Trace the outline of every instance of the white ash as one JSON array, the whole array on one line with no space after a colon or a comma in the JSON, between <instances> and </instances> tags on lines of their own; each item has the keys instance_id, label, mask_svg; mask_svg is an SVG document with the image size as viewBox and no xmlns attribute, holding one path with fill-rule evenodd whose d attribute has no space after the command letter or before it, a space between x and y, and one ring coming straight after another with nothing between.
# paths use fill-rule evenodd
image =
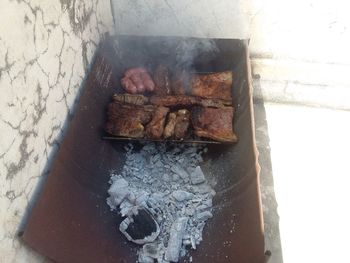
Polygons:
<instances>
[{"instance_id":1,"label":"white ash","mask_svg":"<svg viewBox=\"0 0 350 263\"><path fill-rule=\"evenodd\" d=\"M139 250L138 263L157 263L177 262L181 257L185 256L188 249L196 249L202 240L202 232L207 220L212 217L212 198L216 193L208 183L200 167L202 160L202 154L208 150L202 146L170 145L149 143L143 146L141 150L136 151L130 143L126 148L126 159L125 164L120 173L112 172L110 181L111 185L107 202L111 209L119 211L121 215L126 217L120 227L124 232L132 216L139 209L146 209L156 222L160 230L153 233L143 241L139 240L135 243L144 244Z\"/></svg>"}]
</instances>

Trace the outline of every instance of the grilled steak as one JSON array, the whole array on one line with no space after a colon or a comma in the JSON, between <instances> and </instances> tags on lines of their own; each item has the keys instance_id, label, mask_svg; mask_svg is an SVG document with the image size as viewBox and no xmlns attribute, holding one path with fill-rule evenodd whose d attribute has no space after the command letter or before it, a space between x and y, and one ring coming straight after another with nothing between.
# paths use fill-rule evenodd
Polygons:
<instances>
[{"instance_id":1,"label":"grilled steak","mask_svg":"<svg viewBox=\"0 0 350 263\"><path fill-rule=\"evenodd\" d=\"M168 111L169 113L169 108L163 107L162 106L157 108L156 109L153 116L151 121L150 122L146 127L146 135L148 138L155 139L160 139L162 136L164 129L165 122Z\"/></svg>"},{"instance_id":2,"label":"grilled steak","mask_svg":"<svg viewBox=\"0 0 350 263\"><path fill-rule=\"evenodd\" d=\"M172 112L171 114L170 112L167 119L167 123L164 129L164 138L169 138L173 136L174 135L174 131L176 123L176 113Z\"/></svg>"},{"instance_id":3,"label":"grilled steak","mask_svg":"<svg viewBox=\"0 0 350 263\"><path fill-rule=\"evenodd\" d=\"M217 109L213 108L193 107L191 112L192 122L194 129L195 135L223 142L236 142L237 138L233 131L233 121L234 107L228 107Z\"/></svg>"},{"instance_id":4,"label":"grilled steak","mask_svg":"<svg viewBox=\"0 0 350 263\"><path fill-rule=\"evenodd\" d=\"M176 96L151 96L150 99L150 103L159 106L173 107L176 106L190 106L197 105L205 107L214 107L219 108L232 105L232 101L230 100L212 99L206 99L198 97L182 95L178 95Z\"/></svg>"},{"instance_id":5,"label":"grilled steak","mask_svg":"<svg viewBox=\"0 0 350 263\"><path fill-rule=\"evenodd\" d=\"M154 93L157 95L168 95L171 93L170 80L169 72L168 68L164 65L160 64L161 65L158 65L154 73L153 78L155 84Z\"/></svg>"},{"instance_id":6,"label":"grilled steak","mask_svg":"<svg viewBox=\"0 0 350 263\"><path fill-rule=\"evenodd\" d=\"M208 74L194 74L191 79L191 95L207 98L211 98L222 99L230 100L232 96L231 88L233 81L232 71L226 71L224 72Z\"/></svg>"},{"instance_id":7,"label":"grilled steak","mask_svg":"<svg viewBox=\"0 0 350 263\"><path fill-rule=\"evenodd\" d=\"M175 128L174 131L175 139L183 139L185 138L189 127L190 121L190 113L189 111L185 109L182 109L177 112Z\"/></svg>"},{"instance_id":8,"label":"grilled steak","mask_svg":"<svg viewBox=\"0 0 350 263\"><path fill-rule=\"evenodd\" d=\"M146 97L142 95L126 94L114 94L113 96L113 100L118 102L131 104L138 105L142 105L147 104L149 99Z\"/></svg>"},{"instance_id":9,"label":"grilled steak","mask_svg":"<svg viewBox=\"0 0 350 263\"><path fill-rule=\"evenodd\" d=\"M118 136L137 138L140 138L144 136L144 125L151 121L153 114L155 110L155 107L151 105L143 106L127 104L122 103L118 102L114 102L109 104L107 114L107 121L105 129L107 132L113 135Z\"/></svg>"}]
</instances>

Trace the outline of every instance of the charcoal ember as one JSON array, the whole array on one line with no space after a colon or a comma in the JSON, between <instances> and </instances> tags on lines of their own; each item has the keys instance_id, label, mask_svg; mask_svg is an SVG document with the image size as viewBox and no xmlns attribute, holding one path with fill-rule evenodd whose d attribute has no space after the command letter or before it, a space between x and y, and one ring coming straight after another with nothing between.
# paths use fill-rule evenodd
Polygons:
<instances>
[{"instance_id":1,"label":"charcoal ember","mask_svg":"<svg viewBox=\"0 0 350 263\"><path fill-rule=\"evenodd\" d=\"M213 190L207 182L196 184L189 183L191 175L202 160L201 156L205 150L202 146L184 145L173 145L153 143L146 143L140 150L131 144L125 145L126 157L125 164L121 171L113 171L110 182L112 184L109 192L110 196L106 201L113 211L117 209L117 205L110 202L110 197L121 194L121 190L128 192L119 205L120 213L126 215L127 220L123 221L120 227L130 239L141 238L152 232L152 226L150 231L146 231L144 226L138 228L140 220L136 220L136 226L131 224L135 222L133 215L136 207L147 211L149 216L159 225L160 233L153 242L149 239L138 250L138 263L169 263L171 259L179 259L185 255L190 247L196 248L201 241L204 224L211 215L205 211L212 213L212 206ZM181 225L177 227L180 218L188 218L183 231Z\"/></svg>"},{"instance_id":2,"label":"charcoal ember","mask_svg":"<svg viewBox=\"0 0 350 263\"><path fill-rule=\"evenodd\" d=\"M157 66L154 73L153 78L155 84L154 93L158 95L167 95L171 94L170 77L170 73L168 67L162 64L161 64Z\"/></svg>"},{"instance_id":3,"label":"charcoal ember","mask_svg":"<svg viewBox=\"0 0 350 263\"><path fill-rule=\"evenodd\" d=\"M159 256L159 245L156 243L150 243L143 245L142 251L144 255L145 255L154 259L157 259Z\"/></svg>"},{"instance_id":4,"label":"charcoal ember","mask_svg":"<svg viewBox=\"0 0 350 263\"><path fill-rule=\"evenodd\" d=\"M204 211L200 213L199 212L196 216L196 219L199 221L204 221L208 220L208 219L213 217L212 213L209 211Z\"/></svg>"},{"instance_id":5,"label":"charcoal ember","mask_svg":"<svg viewBox=\"0 0 350 263\"><path fill-rule=\"evenodd\" d=\"M130 212L134 206L134 204L127 200L125 200L121 202L119 206L120 210L120 213L123 217L130 213Z\"/></svg>"},{"instance_id":6,"label":"charcoal ember","mask_svg":"<svg viewBox=\"0 0 350 263\"><path fill-rule=\"evenodd\" d=\"M233 107L215 108L211 108L197 107L197 106L192 108L191 115L192 124L193 126L195 135L201 137L208 138L219 141L224 142L237 142L237 137L233 131L233 121L234 109Z\"/></svg>"},{"instance_id":7,"label":"charcoal ember","mask_svg":"<svg viewBox=\"0 0 350 263\"><path fill-rule=\"evenodd\" d=\"M159 226L157 222L151 214L145 208L139 207L134 207L128 215L122 222L120 225L119 230L125 235L128 240L138 244L152 243L158 236L160 232Z\"/></svg>"},{"instance_id":8,"label":"charcoal ember","mask_svg":"<svg viewBox=\"0 0 350 263\"><path fill-rule=\"evenodd\" d=\"M203 203L196 207L196 211L198 212L202 212L206 210L211 208L213 206L206 203L203 202Z\"/></svg>"},{"instance_id":9,"label":"charcoal ember","mask_svg":"<svg viewBox=\"0 0 350 263\"><path fill-rule=\"evenodd\" d=\"M190 123L190 113L188 110L184 109L181 109L177 111L176 122L174 130L174 133L175 139L183 139L186 137Z\"/></svg>"},{"instance_id":10,"label":"charcoal ember","mask_svg":"<svg viewBox=\"0 0 350 263\"><path fill-rule=\"evenodd\" d=\"M164 129L166 117L168 112L169 112L169 108L163 107L158 107L155 111L152 119L148 124L146 127L146 135L148 138L155 139L159 139L162 137Z\"/></svg>"},{"instance_id":11,"label":"charcoal ember","mask_svg":"<svg viewBox=\"0 0 350 263\"><path fill-rule=\"evenodd\" d=\"M207 98L226 99L232 99L232 89L231 91L233 80L233 75L232 71L221 72L208 74L194 74L191 79L191 95Z\"/></svg>"},{"instance_id":12,"label":"charcoal ember","mask_svg":"<svg viewBox=\"0 0 350 263\"><path fill-rule=\"evenodd\" d=\"M208 185L203 183L201 184L195 185L191 188L195 191L201 194L208 194L212 196L214 196L216 194L215 190L214 190Z\"/></svg>"},{"instance_id":13,"label":"charcoal ember","mask_svg":"<svg viewBox=\"0 0 350 263\"><path fill-rule=\"evenodd\" d=\"M183 179L187 178L189 177L188 173L180 166L178 165L174 165L171 167L171 171L178 175Z\"/></svg>"},{"instance_id":14,"label":"charcoal ember","mask_svg":"<svg viewBox=\"0 0 350 263\"><path fill-rule=\"evenodd\" d=\"M187 217L180 217L172 224L170 232L170 237L168 243L167 249L165 255L165 259L172 262L178 262L180 254L180 252L182 244L183 237L185 233L186 228L188 219Z\"/></svg>"},{"instance_id":15,"label":"charcoal ember","mask_svg":"<svg viewBox=\"0 0 350 263\"><path fill-rule=\"evenodd\" d=\"M193 198L193 194L183 190L177 190L173 192L172 195L177 201L182 202Z\"/></svg>"},{"instance_id":16,"label":"charcoal ember","mask_svg":"<svg viewBox=\"0 0 350 263\"><path fill-rule=\"evenodd\" d=\"M145 206L147 201L149 197L149 193L143 190L141 190L141 192L140 190L136 196L135 203L135 204L139 206Z\"/></svg>"},{"instance_id":17,"label":"charcoal ember","mask_svg":"<svg viewBox=\"0 0 350 263\"><path fill-rule=\"evenodd\" d=\"M197 166L194 171L195 172L191 173L190 177L191 181L191 183L195 185L198 184L204 183L206 180L204 175L200 167L201 166Z\"/></svg>"},{"instance_id":18,"label":"charcoal ember","mask_svg":"<svg viewBox=\"0 0 350 263\"><path fill-rule=\"evenodd\" d=\"M128 183L125 179L121 178L122 179L115 180L112 185L108 191L109 195L110 193L109 202L115 206L117 206L121 204L125 199L127 199L132 202L136 199L135 198L134 194L130 191L128 187Z\"/></svg>"},{"instance_id":19,"label":"charcoal ember","mask_svg":"<svg viewBox=\"0 0 350 263\"><path fill-rule=\"evenodd\" d=\"M140 253L138 257L138 263L153 263L156 261L153 258L146 255L142 253Z\"/></svg>"}]
</instances>

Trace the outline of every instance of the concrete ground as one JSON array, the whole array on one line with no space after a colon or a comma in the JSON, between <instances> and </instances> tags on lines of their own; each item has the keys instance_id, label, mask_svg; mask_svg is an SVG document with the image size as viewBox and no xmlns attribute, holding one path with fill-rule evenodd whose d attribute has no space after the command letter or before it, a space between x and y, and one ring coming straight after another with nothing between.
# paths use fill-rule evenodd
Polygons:
<instances>
[{"instance_id":1,"label":"concrete ground","mask_svg":"<svg viewBox=\"0 0 350 263\"><path fill-rule=\"evenodd\" d=\"M261 186L266 238L266 246L272 253L269 263L308 263L313 262L324 263L335 262L339 263L350 262L348 251L350 240L350 211L349 207L350 193L349 189L350 177L350 171L348 167L350 143L350 111L305 106L294 104L284 104L264 102L259 95L254 97L259 98L254 101L255 111L256 133L258 148L260 153L259 160L261 167ZM255 93L261 93L259 79L255 79Z\"/></svg>"}]
</instances>

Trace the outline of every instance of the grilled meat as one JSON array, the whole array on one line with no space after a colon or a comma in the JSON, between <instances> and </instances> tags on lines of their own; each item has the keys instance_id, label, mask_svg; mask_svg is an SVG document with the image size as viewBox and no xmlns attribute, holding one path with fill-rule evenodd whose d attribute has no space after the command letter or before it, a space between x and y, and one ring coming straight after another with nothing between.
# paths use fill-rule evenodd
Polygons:
<instances>
[{"instance_id":1,"label":"grilled meat","mask_svg":"<svg viewBox=\"0 0 350 263\"><path fill-rule=\"evenodd\" d=\"M197 96L205 98L214 98L218 99L231 100L232 96L231 88L233 81L232 71L226 71L224 72L208 74L194 74L191 79L191 95Z\"/></svg>"},{"instance_id":2,"label":"grilled meat","mask_svg":"<svg viewBox=\"0 0 350 263\"><path fill-rule=\"evenodd\" d=\"M171 90L173 95L184 95L187 93L185 92L189 90L189 75L183 70L176 70L172 78L171 79Z\"/></svg>"},{"instance_id":3,"label":"grilled meat","mask_svg":"<svg viewBox=\"0 0 350 263\"><path fill-rule=\"evenodd\" d=\"M135 94L136 93L141 93L145 91L153 91L155 87L155 85L149 74L146 69L145 69L141 67L136 67L138 68L131 68L127 70L124 74L124 76L121 81L121 84L124 89L129 93Z\"/></svg>"},{"instance_id":4,"label":"grilled meat","mask_svg":"<svg viewBox=\"0 0 350 263\"><path fill-rule=\"evenodd\" d=\"M167 120L167 123L164 129L164 138L169 138L173 136L174 135L174 131L176 123L176 117L177 117L176 113L172 112L173 113L169 113Z\"/></svg>"},{"instance_id":5,"label":"grilled meat","mask_svg":"<svg viewBox=\"0 0 350 263\"><path fill-rule=\"evenodd\" d=\"M178 95L176 96L151 96L150 99L150 103L159 106L173 107L176 106L186 106L184 107L190 106L197 105L205 107L215 107L219 108L232 105L232 101L230 100L212 99L206 99L198 97L182 95Z\"/></svg>"},{"instance_id":6,"label":"grilled meat","mask_svg":"<svg viewBox=\"0 0 350 263\"><path fill-rule=\"evenodd\" d=\"M194 130L195 135L223 142L236 142L237 138L233 131L233 121L234 107L227 107L218 109L214 108L193 107L191 112L192 122Z\"/></svg>"},{"instance_id":7,"label":"grilled meat","mask_svg":"<svg viewBox=\"0 0 350 263\"><path fill-rule=\"evenodd\" d=\"M118 102L131 104L138 105L144 105L148 103L149 99L146 97L142 95L130 94L114 94L113 96L113 100Z\"/></svg>"},{"instance_id":8,"label":"grilled meat","mask_svg":"<svg viewBox=\"0 0 350 263\"><path fill-rule=\"evenodd\" d=\"M166 117L168 112L169 112L169 108L163 107L161 106L157 108L156 109L150 122L146 127L146 135L148 138L155 139L159 139L161 138L163 134Z\"/></svg>"},{"instance_id":9,"label":"grilled meat","mask_svg":"<svg viewBox=\"0 0 350 263\"><path fill-rule=\"evenodd\" d=\"M176 122L174 132L175 139L183 139L186 137L190 122L190 113L189 111L185 109L180 109L182 110L178 110L176 118Z\"/></svg>"},{"instance_id":10,"label":"grilled meat","mask_svg":"<svg viewBox=\"0 0 350 263\"><path fill-rule=\"evenodd\" d=\"M144 125L150 122L155 111L155 107L151 105L143 106L127 104L122 103L118 102L113 102L109 104L107 114L107 121L105 129L109 133L116 136L130 137L135 138L140 138L144 136Z\"/></svg>"},{"instance_id":11,"label":"grilled meat","mask_svg":"<svg viewBox=\"0 0 350 263\"><path fill-rule=\"evenodd\" d=\"M165 65L159 64L161 65L158 65L154 73L153 77L155 85L154 92L157 95L167 95L171 94L170 79L169 71L167 67Z\"/></svg>"}]
</instances>

